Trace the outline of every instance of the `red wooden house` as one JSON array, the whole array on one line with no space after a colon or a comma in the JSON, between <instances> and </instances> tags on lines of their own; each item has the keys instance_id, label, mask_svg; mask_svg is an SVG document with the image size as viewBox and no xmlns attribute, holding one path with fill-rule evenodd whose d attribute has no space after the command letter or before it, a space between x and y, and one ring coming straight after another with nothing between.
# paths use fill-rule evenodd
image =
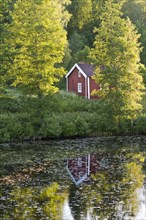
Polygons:
<instances>
[{"instance_id":1,"label":"red wooden house","mask_svg":"<svg viewBox=\"0 0 146 220\"><path fill-rule=\"evenodd\" d=\"M88 99L97 98L97 97L91 95L92 91L96 89L97 90L101 89L100 88L99 85L97 85L94 79L92 79L93 74L94 74L92 65L91 65L87 63L81 63L77 64L77 62L70 70L66 75L66 83L67 91L69 92L73 92Z\"/></svg>"}]
</instances>

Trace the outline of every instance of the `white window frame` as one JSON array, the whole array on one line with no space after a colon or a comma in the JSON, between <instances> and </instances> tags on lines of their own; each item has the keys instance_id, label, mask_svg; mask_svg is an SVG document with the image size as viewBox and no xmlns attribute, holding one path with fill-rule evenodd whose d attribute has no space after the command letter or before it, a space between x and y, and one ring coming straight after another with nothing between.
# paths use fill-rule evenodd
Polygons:
<instances>
[{"instance_id":1,"label":"white window frame","mask_svg":"<svg viewBox=\"0 0 146 220\"><path fill-rule=\"evenodd\" d=\"M78 77L81 77L81 73L82 72L78 71Z\"/></svg>"},{"instance_id":2,"label":"white window frame","mask_svg":"<svg viewBox=\"0 0 146 220\"><path fill-rule=\"evenodd\" d=\"M78 83L78 93L82 93L82 83Z\"/></svg>"}]
</instances>

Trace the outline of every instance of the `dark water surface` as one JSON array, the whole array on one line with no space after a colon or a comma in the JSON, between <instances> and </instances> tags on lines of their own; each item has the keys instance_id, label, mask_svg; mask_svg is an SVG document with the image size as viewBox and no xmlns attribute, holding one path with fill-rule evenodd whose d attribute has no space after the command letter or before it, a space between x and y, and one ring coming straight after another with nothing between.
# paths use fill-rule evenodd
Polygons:
<instances>
[{"instance_id":1,"label":"dark water surface","mask_svg":"<svg viewBox=\"0 0 146 220\"><path fill-rule=\"evenodd\" d=\"M96 138L56 141L39 142L28 144L21 144L1 145L0 148L0 219L5 220L96 220L146 220L146 137L114 137L110 138Z\"/></svg>"}]
</instances>

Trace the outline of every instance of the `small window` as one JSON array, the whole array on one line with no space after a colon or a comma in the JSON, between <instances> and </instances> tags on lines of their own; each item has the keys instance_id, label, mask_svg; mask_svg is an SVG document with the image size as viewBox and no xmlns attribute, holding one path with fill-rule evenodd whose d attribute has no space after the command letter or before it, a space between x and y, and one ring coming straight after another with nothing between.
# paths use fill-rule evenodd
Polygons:
<instances>
[{"instance_id":1,"label":"small window","mask_svg":"<svg viewBox=\"0 0 146 220\"><path fill-rule=\"evenodd\" d=\"M82 83L78 83L78 93L82 93Z\"/></svg>"},{"instance_id":2,"label":"small window","mask_svg":"<svg viewBox=\"0 0 146 220\"><path fill-rule=\"evenodd\" d=\"M78 71L78 77L81 77L81 73L82 72Z\"/></svg>"},{"instance_id":3,"label":"small window","mask_svg":"<svg viewBox=\"0 0 146 220\"><path fill-rule=\"evenodd\" d=\"M82 167L82 158L78 158L78 166L81 167Z\"/></svg>"}]
</instances>

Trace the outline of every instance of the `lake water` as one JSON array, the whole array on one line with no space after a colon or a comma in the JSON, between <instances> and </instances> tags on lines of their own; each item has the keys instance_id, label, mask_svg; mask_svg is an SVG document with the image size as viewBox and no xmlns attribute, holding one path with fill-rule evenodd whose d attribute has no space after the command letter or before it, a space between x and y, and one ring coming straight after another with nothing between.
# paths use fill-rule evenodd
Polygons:
<instances>
[{"instance_id":1,"label":"lake water","mask_svg":"<svg viewBox=\"0 0 146 220\"><path fill-rule=\"evenodd\" d=\"M18 144L4 145L0 145L0 219L5 220L97 220L146 220L146 137L110 137L108 138L93 138L55 141Z\"/></svg>"}]
</instances>

